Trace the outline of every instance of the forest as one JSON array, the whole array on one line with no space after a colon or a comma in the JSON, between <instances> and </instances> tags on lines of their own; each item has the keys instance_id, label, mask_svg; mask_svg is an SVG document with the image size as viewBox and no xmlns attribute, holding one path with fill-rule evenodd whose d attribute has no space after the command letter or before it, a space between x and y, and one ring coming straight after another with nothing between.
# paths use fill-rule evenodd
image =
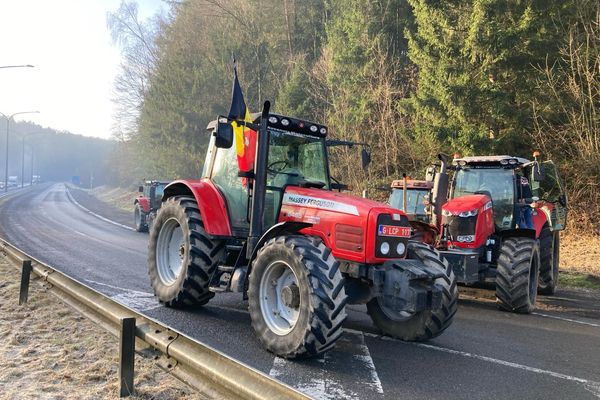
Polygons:
<instances>
[{"instance_id":1,"label":"forest","mask_svg":"<svg viewBox=\"0 0 600 400\"><path fill-rule=\"evenodd\" d=\"M237 61L240 80L250 112L258 112L266 99L272 101L274 111L327 124L332 138L370 143L373 161L367 172L355 167L360 154L351 149L338 154L332 173L357 189L375 189L406 173L420 179L438 152L467 155L507 154L529 158L535 149L558 164L570 199L570 227L598 230L600 213L600 3L593 0L449 0L209 0L169 1L169 12L141 21L135 1L123 0L119 8L107 16L107 24L122 53L122 65L114 87L116 143L110 161L112 183L128 186L145 177L167 178L200 176L208 140L207 123L229 110L233 73L232 54Z\"/></svg>"}]
</instances>

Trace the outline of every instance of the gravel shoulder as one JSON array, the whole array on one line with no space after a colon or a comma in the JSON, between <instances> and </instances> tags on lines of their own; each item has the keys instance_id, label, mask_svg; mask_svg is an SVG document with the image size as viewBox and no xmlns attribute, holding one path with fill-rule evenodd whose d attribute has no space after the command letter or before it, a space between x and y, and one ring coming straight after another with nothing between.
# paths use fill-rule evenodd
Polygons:
<instances>
[{"instance_id":1,"label":"gravel shoulder","mask_svg":"<svg viewBox=\"0 0 600 400\"><path fill-rule=\"evenodd\" d=\"M0 353L0 399L118 399L118 339L94 324L64 304L56 297L46 292L35 281L31 284L28 304L18 306L19 286L19 274L4 256L0 256ZM135 395L131 399L195 399L199 396L185 385L156 366L149 353L137 352L136 357Z\"/></svg>"}]
</instances>

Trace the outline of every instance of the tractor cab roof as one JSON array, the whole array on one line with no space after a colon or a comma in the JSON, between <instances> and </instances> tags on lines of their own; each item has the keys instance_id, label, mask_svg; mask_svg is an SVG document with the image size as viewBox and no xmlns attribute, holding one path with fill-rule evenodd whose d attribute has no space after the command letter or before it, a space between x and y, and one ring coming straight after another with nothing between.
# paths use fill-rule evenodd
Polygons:
<instances>
[{"instance_id":1,"label":"tractor cab roof","mask_svg":"<svg viewBox=\"0 0 600 400\"><path fill-rule=\"evenodd\" d=\"M268 120L268 126L273 129L280 131L284 131L297 133L324 138L327 134L328 130L326 126L306 120L281 115L270 112ZM251 113L252 124L259 124L261 119L261 113ZM216 129L218 120L213 120L207 125L207 130L212 130Z\"/></svg>"},{"instance_id":2,"label":"tractor cab roof","mask_svg":"<svg viewBox=\"0 0 600 400\"><path fill-rule=\"evenodd\" d=\"M143 182L145 183L143 184L148 185L166 185L170 183L172 181L154 180L147 180Z\"/></svg>"},{"instance_id":3,"label":"tractor cab roof","mask_svg":"<svg viewBox=\"0 0 600 400\"><path fill-rule=\"evenodd\" d=\"M452 162L454 166L464 166L490 168L516 168L529 163L530 161L524 158L506 155L497 155L493 156L475 156L456 158Z\"/></svg>"},{"instance_id":4,"label":"tractor cab roof","mask_svg":"<svg viewBox=\"0 0 600 400\"><path fill-rule=\"evenodd\" d=\"M417 180L407 179L406 184L407 189L426 190L431 190L433 187L433 182L421 180ZM391 185L391 188L404 189L404 179L399 180L394 180Z\"/></svg>"}]
</instances>

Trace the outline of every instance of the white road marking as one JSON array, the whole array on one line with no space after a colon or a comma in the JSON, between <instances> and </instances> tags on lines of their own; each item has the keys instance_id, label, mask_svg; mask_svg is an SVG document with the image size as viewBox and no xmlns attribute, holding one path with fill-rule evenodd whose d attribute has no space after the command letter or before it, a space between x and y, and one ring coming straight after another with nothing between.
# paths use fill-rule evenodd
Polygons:
<instances>
[{"instance_id":1,"label":"white road marking","mask_svg":"<svg viewBox=\"0 0 600 400\"><path fill-rule=\"evenodd\" d=\"M298 390L311 397L318 400L357 399L361 398L361 393L356 393L360 390L364 396L365 388L373 393L383 395L383 389L368 348L365 343L362 332L349 332L345 330L343 335L339 340L334 348L326 353L319 359L312 361L319 364L317 368L313 365L291 361L275 356L269 375L293 386ZM341 379L336 379L335 372L344 370L353 371L353 381L351 385Z\"/></svg>"},{"instance_id":2,"label":"white road marking","mask_svg":"<svg viewBox=\"0 0 600 400\"><path fill-rule=\"evenodd\" d=\"M585 325L596 327L600 327L600 324L594 323L578 320L561 317L557 316L534 312L531 314L543 317L555 319Z\"/></svg>"},{"instance_id":3,"label":"white road marking","mask_svg":"<svg viewBox=\"0 0 600 400\"><path fill-rule=\"evenodd\" d=\"M375 337L384 340L394 341L405 344L452 354L509 367L556 378L583 384L585 388L596 396L600 398L600 382L590 380L552 371L503 360L481 355L434 345L424 343L406 342L400 340L385 336L364 332L363 334L370 337ZM345 332L359 332L346 329Z\"/></svg>"},{"instance_id":4,"label":"white road marking","mask_svg":"<svg viewBox=\"0 0 600 400\"><path fill-rule=\"evenodd\" d=\"M70 201L82 210L87 213L101 220L112 224L131 231L135 231L135 229L131 227L117 222L109 219L98 214L93 212L80 204L75 199L70 193L70 191L67 186L65 186L66 192L68 197Z\"/></svg>"}]
</instances>

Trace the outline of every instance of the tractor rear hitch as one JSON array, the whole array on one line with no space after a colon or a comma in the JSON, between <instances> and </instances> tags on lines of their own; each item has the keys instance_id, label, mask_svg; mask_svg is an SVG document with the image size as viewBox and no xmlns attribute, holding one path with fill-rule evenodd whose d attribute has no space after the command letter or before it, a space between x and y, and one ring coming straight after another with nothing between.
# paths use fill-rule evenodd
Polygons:
<instances>
[{"instance_id":1,"label":"tractor rear hitch","mask_svg":"<svg viewBox=\"0 0 600 400\"><path fill-rule=\"evenodd\" d=\"M435 279L444 276L443 272L415 261L407 259L408 260L399 260L389 261L380 266L373 269L373 282L375 290L386 308L396 312L404 311L413 313L422 311L439 309L442 304L442 286L435 284Z\"/></svg>"}]
</instances>

